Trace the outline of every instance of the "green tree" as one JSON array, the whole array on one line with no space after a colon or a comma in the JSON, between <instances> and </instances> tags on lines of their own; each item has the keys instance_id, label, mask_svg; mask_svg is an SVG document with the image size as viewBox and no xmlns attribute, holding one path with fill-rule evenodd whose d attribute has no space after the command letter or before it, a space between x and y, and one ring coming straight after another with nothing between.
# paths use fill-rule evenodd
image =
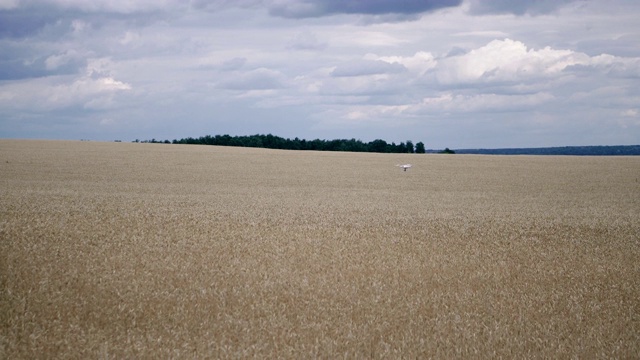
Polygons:
<instances>
[{"instance_id":1,"label":"green tree","mask_svg":"<svg viewBox=\"0 0 640 360\"><path fill-rule=\"evenodd\" d=\"M419 142L417 144L416 142L415 151L416 153L420 153L424 154L426 152L424 144L425 143Z\"/></svg>"},{"instance_id":2,"label":"green tree","mask_svg":"<svg viewBox=\"0 0 640 360\"><path fill-rule=\"evenodd\" d=\"M414 153L414 145L411 140L407 140L406 143L406 152L410 153Z\"/></svg>"},{"instance_id":3,"label":"green tree","mask_svg":"<svg viewBox=\"0 0 640 360\"><path fill-rule=\"evenodd\" d=\"M368 144L369 151L372 152L384 153L387 152L387 142L381 139L376 139Z\"/></svg>"}]
</instances>

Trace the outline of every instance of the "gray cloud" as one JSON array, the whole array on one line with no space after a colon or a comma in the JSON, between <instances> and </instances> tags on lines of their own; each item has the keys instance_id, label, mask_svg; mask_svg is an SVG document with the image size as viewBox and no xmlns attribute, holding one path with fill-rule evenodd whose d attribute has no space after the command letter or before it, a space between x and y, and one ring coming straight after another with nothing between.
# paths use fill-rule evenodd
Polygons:
<instances>
[{"instance_id":1,"label":"gray cloud","mask_svg":"<svg viewBox=\"0 0 640 360\"><path fill-rule=\"evenodd\" d=\"M226 61L222 63L221 68L221 70L226 71L233 71L241 69L246 63L248 59L244 58L237 57Z\"/></svg>"},{"instance_id":2,"label":"gray cloud","mask_svg":"<svg viewBox=\"0 0 640 360\"><path fill-rule=\"evenodd\" d=\"M49 5L41 6L27 6L4 10L0 10L0 38L22 38L36 35L44 29L48 25L55 25L61 18L65 18L71 14L64 14L58 9Z\"/></svg>"},{"instance_id":3,"label":"gray cloud","mask_svg":"<svg viewBox=\"0 0 640 360\"><path fill-rule=\"evenodd\" d=\"M220 82L217 87L232 90L265 90L283 88L283 75L277 71L261 68L239 74L234 74L229 78Z\"/></svg>"},{"instance_id":4,"label":"gray cloud","mask_svg":"<svg viewBox=\"0 0 640 360\"><path fill-rule=\"evenodd\" d=\"M291 49L298 50L314 50L316 51L323 50L327 47L327 43L319 40L316 35L310 32L303 32L298 34L293 38L290 41L287 47Z\"/></svg>"},{"instance_id":5,"label":"gray cloud","mask_svg":"<svg viewBox=\"0 0 640 360\"><path fill-rule=\"evenodd\" d=\"M511 13L517 15L532 14L534 15L550 13L569 3L581 1L586 1L584 0L470 0L471 7L470 8L472 13L481 14Z\"/></svg>"},{"instance_id":6,"label":"gray cloud","mask_svg":"<svg viewBox=\"0 0 640 360\"><path fill-rule=\"evenodd\" d=\"M179 9L178 2L174 5L164 6L162 2L157 3L142 1L138 2L97 0L98 1L60 1L33 0L19 3L18 7L0 10L0 38L23 38L34 37L59 39L74 30L72 23L78 19L82 19L87 23L91 23L93 27L98 28L115 22L120 24L121 28L144 26L161 20L165 20L175 16L172 11Z\"/></svg>"},{"instance_id":7,"label":"gray cloud","mask_svg":"<svg viewBox=\"0 0 640 360\"><path fill-rule=\"evenodd\" d=\"M37 77L44 76L48 73L43 66L39 66L35 69L33 66L27 65L19 59L9 59L7 60L0 60L0 80L13 80Z\"/></svg>"},{"instance_id":8,"label":"gray cloud","mask_svg":"<svg viewBox=\"0 0 640 360\"><path fill-rule=\"evenodd\" d=\"M463 0L372 0L368 1L354 0L286 0L272 3L270 6L270 12L272 15L291 18L296 18L317 17L338 14L363 14L372 15L395 14L418 14L443 8L457 6L461 4Z\"/></svg>"},{"instance_id":9,"label":"gray cloud","mask_svg":"<svg viewBox=\"0 0 640 360\"><path fill-rule=\"evenodd\" d=\"M81 71L87 65L86 56L74 50L44 53L36 51L31 47L18 44L13 44L5 41L2 46L5 51L0 57L0 80L11 80L49 76L71 74Z\"/></svg>"},{"instance_id":10,"label":"gray cloud","mask_svg":"<svg viewBox=\"0 0 640 360\"><path fill-rule=\"evenodd\" d=\"M407 70L404 66L398 63L392 63L376 60L358 60L338 65L331 73L332 76L339 77L345 77L369 75L392 73L399 73Z\"/></svg>"}]
</instances>

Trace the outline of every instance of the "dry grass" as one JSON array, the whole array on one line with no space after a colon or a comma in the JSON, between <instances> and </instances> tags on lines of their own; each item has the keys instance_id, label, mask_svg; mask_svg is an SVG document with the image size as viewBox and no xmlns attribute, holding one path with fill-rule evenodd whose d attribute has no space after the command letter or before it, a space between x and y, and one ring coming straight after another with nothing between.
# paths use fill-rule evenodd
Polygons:
<instances>
[{"instance_id":1,"label":"dry grass","mask_svg":"<svg viewBox=\"0 0 640 360\"><path fill-rule=\"evenodd\" d=\"M509 157L295 152L179 145L0 140L0 358L312 358L496 358L634 358L640 352L640 157ZM393 165L409 161L415 166L405 173Z\"/></svg>"}]
</instances>

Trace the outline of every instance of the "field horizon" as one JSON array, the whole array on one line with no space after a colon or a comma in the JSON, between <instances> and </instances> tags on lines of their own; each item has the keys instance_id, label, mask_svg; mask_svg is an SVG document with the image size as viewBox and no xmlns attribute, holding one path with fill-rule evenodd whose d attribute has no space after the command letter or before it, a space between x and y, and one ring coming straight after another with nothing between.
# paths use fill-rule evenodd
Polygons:
<instances>
[{"instance_id":1,"label":"field horizon","mask_svg":"<svg viewBox=\"0 0 640 360\"><path fill-rule=\"evenodd\" d=\"M440 155L324 152L170 144L27 140L0 140L0 284L0 358L468 358L633 358L640 354L640 157ZM400 162L414 164L406 173L394 165Z\"/></svg>"}]
</instances>

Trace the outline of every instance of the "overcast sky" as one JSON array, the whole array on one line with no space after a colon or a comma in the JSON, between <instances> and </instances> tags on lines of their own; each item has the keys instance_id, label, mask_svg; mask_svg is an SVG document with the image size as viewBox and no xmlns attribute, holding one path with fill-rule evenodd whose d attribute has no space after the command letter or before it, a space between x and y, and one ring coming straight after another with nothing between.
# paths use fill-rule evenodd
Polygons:
<instances>
[{"instance_id":1,"label":"overcast sky","mask_svg":"<svg viewBox=\"0 0 640 360\"><path fill-rule=\"evenodd\" d=\"M426 148L486 148L640 144L640 0L14 0L0 0L0 138L87 139L97 140L172 139L221 134L239 135L264 134L311 139L347 139L425 142Z\"/></svg>"}]
</instances>

